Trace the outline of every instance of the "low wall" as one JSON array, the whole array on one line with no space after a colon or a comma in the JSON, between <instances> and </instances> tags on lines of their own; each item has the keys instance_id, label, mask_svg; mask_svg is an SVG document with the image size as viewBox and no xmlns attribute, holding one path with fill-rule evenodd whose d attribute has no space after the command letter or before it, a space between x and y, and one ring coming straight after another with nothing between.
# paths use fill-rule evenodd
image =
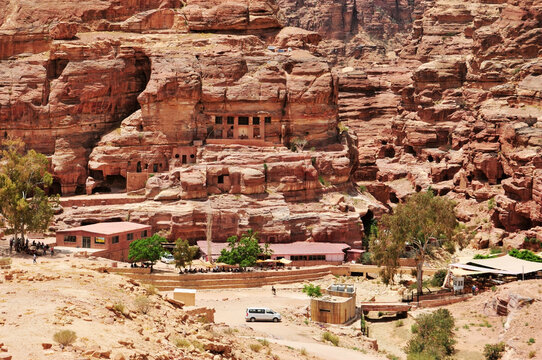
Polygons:
<instances>
[{"instance_id":1,"label":"low wall","mask_svg":"<svg viewBox=\"0 0 542 360\"><path fill-rule=\"evenodd\" d=\"M107 268L107 271L111 273L130 274L150 274L150 268L122 268L111 267Z\"/></svg>"},{"instance_id":2,"label":"low wall","mask_svg":"<svg viewBox=\"0 0 542 360\"><path fill-rule=\"evenodd\" d=\"M130 196L105 198L97 195L94 198L92 195L82 198L78 197L70 198L60 198L60 205L63 207L82 206L80 207L91 206L114 205L118 205L134 203L139 203L145 201L145 197L141 196Z\"/></svg>"},{"instance_id":3,"label":"low wall","mask_svg":"<svg viewBox=\"0 0 542 360\"><path fill-rule=\"evenodd\" d=\"M218 288L241 288L258 287L275 284L284 283L291 283L315 280L331 274L331 267L319 267L310 269L255 272L227 273L184 274L179 274L165 275L157 273L137 273L131 268L107 268L112 272L123 273L127 276L135 280L147 283L152 284L162 291L169 291L175 288L209 289Z\"/></svg>"},{"instance_id":4,"label":"low wall","mask_svg":"<svg viewBox=\"0 0 542 360\"><path fill-rule=\"evenodd\" d=\"M469 294L465 295L443 299L427 300L423 300L417 303L416 302L417 307L423 308L436 307L444 306L460 302L465 301L471 298L473 296Z\"/></svg>"}]
</instances>

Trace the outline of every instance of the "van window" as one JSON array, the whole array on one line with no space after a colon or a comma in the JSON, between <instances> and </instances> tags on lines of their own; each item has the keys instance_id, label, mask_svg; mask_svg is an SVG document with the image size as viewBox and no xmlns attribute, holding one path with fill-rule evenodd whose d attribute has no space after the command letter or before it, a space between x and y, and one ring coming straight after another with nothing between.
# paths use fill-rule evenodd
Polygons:
<instances>
[{"instance_id":1,"label":"van window","mask_svg":"<svg viewBox=\"0 0 542 360\"><path fill-rule=\"evenodd\" d=\"M269 314L273 314L275 313L271 310L267 310L266 313Z\"/></svg>"}]
</instances>

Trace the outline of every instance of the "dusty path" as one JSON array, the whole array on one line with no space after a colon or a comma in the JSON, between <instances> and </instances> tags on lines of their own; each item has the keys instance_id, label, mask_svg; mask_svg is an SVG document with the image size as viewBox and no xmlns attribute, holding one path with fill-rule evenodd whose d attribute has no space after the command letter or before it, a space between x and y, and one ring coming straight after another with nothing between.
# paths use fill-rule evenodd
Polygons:
<instances>
[{"instance_id":1,"label":"dusty path","mask_svg":"<svg viewBox=\"0 0 542 360\"><path fill-rule=\"evenodd\" d=\"M329 360L344 360L348 359L369 360L380 360L384 359L383 357L366 354L354 350L322 344L314 342L299 342L295 341L271 339L270 341L278 344L292 347L298 349L305 349L310 354L322 359Z\"/></svg>"}]
</instances>

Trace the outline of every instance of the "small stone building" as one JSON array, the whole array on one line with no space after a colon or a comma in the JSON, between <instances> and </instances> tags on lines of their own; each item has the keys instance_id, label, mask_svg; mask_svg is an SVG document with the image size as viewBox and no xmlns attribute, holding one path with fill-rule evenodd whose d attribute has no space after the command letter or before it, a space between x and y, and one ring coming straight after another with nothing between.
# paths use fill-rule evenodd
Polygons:
<instances>
[{"instance_id":1,"label":"small stone building","mask_svg":"<svg viewBox=\"0 0 542 360\"><path fill-rule=\"evenodd\" d=\"M120 261L127 261L129 248L130 243L135 240L151 236L151 226L130 222L108 222L76 227L74 228L56 231L56 246L61 246L79 248L97 249L104 250L94 254L94 255Z\"/></svg>"},{"instance_id":2,"label":"small stone building","mask_svg":"<svg viewBox=\"0 0 542 360\"><path fill-rule=\"evenodd\" d=\"M356 295L355 288L351 285L333 284L325 290L325 295L320 298L315 298L311 299L310 310L312 321L336 324L343 324L356 318L357 314L356 307Z\"/></svg>"}]
</instances>

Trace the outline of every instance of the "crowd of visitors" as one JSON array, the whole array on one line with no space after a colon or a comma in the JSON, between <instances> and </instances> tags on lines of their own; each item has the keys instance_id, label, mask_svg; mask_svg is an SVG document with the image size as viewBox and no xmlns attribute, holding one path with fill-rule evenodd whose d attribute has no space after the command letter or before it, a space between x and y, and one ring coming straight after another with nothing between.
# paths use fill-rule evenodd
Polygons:
<instances>
[{"instance_id":1,"label":"crowd of visitors","mask_svg":"<svg viewBox=\"0 0 542 360\"><path fill-rule=\"evenodd\" d=\"M28 254L46 255L50 251L51 256L54 255L54 249L47 244L40 242L36 242L34 239L30 244L29 239L19 238L11 238L9 244L10 254L14 249L17 253L22 252Z\"/></svg>"}]
</instances>

